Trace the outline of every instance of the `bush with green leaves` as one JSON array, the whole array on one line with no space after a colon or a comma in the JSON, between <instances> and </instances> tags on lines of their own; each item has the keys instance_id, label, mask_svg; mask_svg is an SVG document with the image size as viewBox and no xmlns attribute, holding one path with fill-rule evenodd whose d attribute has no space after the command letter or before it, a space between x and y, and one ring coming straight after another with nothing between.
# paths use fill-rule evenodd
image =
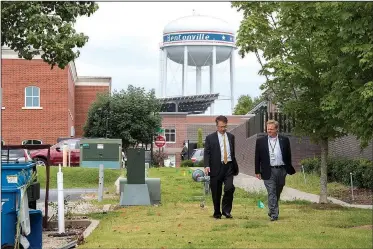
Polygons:
<instances>
[{"instance_id":1,"label":"bush with green leaves","mask_svg":"<svg viewBox=\"0 0 373 249\"><path fill-rule=\"evenodd\" d=\"M181 162L181 167L194 167L194 164L192 160L185 160Z\"/></svg>"},{"instance_id":2,"label":"bush with green leaves","mask_svg":"<svg viewBox=\"0 0 373 249\"><path fill-rule=\"evenodd\" d=\"M327 160L327 167L328 181L331 182L335 181L346 185L350 185L350 173L353 173L353 182L356 187L363 188L373 188L373 162L369 160L365 159L351 159L330 157ZM314 172L320 175L320 170L321 160L318 156L313 158L308 158L301 161L301 163L304 167L305 172L308 173Z\"/></svg>"}]
</instances>

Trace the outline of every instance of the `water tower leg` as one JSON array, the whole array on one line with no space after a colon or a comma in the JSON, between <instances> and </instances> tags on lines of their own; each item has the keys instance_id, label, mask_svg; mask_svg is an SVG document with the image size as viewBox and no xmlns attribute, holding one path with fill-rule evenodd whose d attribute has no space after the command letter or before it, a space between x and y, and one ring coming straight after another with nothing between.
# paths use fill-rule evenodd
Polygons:
<instances>
[{"instance_id":1,"label":"water tower leg","mask_svg":"<svg viewBox=\"0 0 373 249\"><path fill-rule=\"evenodd\" d=\"M167 51L165 47L163 50L163 64L164 68L163 73L163 97L166 97L167 81Z\"/></svg>"},{"instance_id":2,"label":"water tower leg","mask_svg":"<svg viewBox=\"0 0 373 249\"><path fill-rule=\"evenodd\" d=\"M202 73L201 75L202 68L201 66L197 66L196 69L196 93L197 95L201 94L201 79Z\"/></svg>"},{"instance_id":3,"label":"water tower leg","mask_svg":"<svg viewBox=\"0 0 373 249\"><path fill-rule=\"evenodd\" d=\"M231 102L231 109L233 115L234 109L234 89L235 71L235 52L233 49L230 58L230 78Z\"/></svg>"},{"instance_id":4,"label":"water tower leg","mask_svg":"<svg viewBox=\"0 0 373 249\"><path fill-rule=\"evenodd\" d=\"M187 77L188 73L187 75L188 70L187 72L188 66L188 48L186 45L184 48L184 59L183 70L184 74L183 72L182 90L182 96L185 96L185 87L187 83Z\"/></svg>"},{"instance_id":5,"label":"water tower leg","mask_svg":"<svg viewBox=\"0 0 373 249\"><path fill-rule=\"evenodd\" d=\"M163 69L164 71L163 58L164 60L163 55L163 51L164 50L160 49L159 58L160 58L159 63L159 78L160 76L159 80L160 82L158 96L160 98L164 97L163 96L163 90L164 92L163 87L164 73Z\"/></svg>"},{"instance_id":6,"label":"water tower leg","mask_svg":"<svg viewBox=\"0 0 373 249\"><path fill-rule=\"evenodd\" d=\"M210 67L210 94L213 94L214 90L215 71L216 65L216 46L213 46L212 53L212 63ZM210 111L211 116L213 113L214 115L214 104L211 104Z\"/></svg>"}]
</instances>

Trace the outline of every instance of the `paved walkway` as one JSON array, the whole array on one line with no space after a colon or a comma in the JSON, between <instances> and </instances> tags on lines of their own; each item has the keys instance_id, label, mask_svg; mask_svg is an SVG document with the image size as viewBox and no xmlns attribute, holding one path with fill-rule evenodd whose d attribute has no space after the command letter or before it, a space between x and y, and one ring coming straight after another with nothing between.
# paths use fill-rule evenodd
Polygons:
<instances>
[{"instance_id":1,"label":"paved walkway","mask_svg":"<svg viewBox=\"0 0 373 249\"><path fill-rule=\"evenodd\" d=\"M234 177L234 185L245 190L249 192L263 192L267 195L267 192L263 181L256 178L247 174L239 173L240 174ZM319 195L309 193L285 186L281 195L281 200L293 201L296 200L303 200L308 201L314 203L319 203ZM328 196L328 200L332 203L340 205L346 207L358 208L367 209L373 209L373 205L364 205L350 204L334 198ZM197 168L199 169L203 170L203 168Z\"/></svg>"},{"instance_id":2,"label":"paved walkway","mask_svg":"<svg viewBox=\"0 0 373 249\"><path fill-rule=\"evenodd\" d=\"M266 194L266 189L263 181L258 179L255 177L240 173L238 176L234 177L234 182L235 186L243 189L250 192L259 192L264 191ZM319 195L307 193L296 189L285 186L281 195L281 200L304 200L309 201L315 203L319 203ZM350 204L339 200L334 198L328 197L328 200L332 203L347 207L359 208L366 209L372 209L373 205L360 205Z\"/></svg>"}]
</instances>

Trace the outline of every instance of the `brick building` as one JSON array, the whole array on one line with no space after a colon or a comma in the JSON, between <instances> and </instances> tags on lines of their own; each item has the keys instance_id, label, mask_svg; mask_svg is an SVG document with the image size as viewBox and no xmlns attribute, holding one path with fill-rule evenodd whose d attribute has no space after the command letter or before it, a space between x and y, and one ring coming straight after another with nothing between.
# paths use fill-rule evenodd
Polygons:
<instances>
[{"instance_id":1,"label":"brick building","mask_svg":"<svg viewBox=\"0 0 373 249\"><path fill-rule=\"evenodd\" d=\"M2 142L6 144L20 144L28 140L34 140L34 143L42 142L44 144L55 144L58 137L82 136L83 132L83 128L87 115L89 107L96 97L97 93L111 91L111 77L78 77L74 62L69 63L64 70L57 67L52 68L47 63L43 62L40 56L30 60L19 59L16 53L12 49L2 48L2 113Z\"/></svg>"},{"instance_id":2,"label":"brick building","mask_svg":"<svg viewBox=\"0 0 373 249\"><path fill-rule=\"evenodd\" d=\"M217 130L216 129L215 119L217 115L197 115L189 114L186 112L161 112L162 120L162 127L164 130L164 134L160 134L166 137L166 144L164 148L164 152L168 155L168 159L175 165L180 165L181 158L180 154L183 148L183 143L189 140L190 143L197 143L197 133L199 128L203 129L202 130L203 141L207 135ZM243 115L227 115L229 129L232 129L244 123L251 116Z\"/></svg>"}]
</instances>

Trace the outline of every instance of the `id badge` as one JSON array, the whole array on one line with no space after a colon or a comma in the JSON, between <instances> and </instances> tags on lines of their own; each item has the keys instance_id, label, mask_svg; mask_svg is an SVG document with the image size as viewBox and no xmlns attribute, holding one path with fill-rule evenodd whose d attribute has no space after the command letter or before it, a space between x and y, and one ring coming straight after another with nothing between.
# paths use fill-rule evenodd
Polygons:
<instances>
[{"instance_id":1,"label":"id badge","mask_svg":"<svg viewBox=\"0 0 373 249\"><path fill-rule=\"evenodd\" d=\"M270 159L271 161L275 161L275 155L272 151L270 154Z\"/></svg>"}]
</instances>

